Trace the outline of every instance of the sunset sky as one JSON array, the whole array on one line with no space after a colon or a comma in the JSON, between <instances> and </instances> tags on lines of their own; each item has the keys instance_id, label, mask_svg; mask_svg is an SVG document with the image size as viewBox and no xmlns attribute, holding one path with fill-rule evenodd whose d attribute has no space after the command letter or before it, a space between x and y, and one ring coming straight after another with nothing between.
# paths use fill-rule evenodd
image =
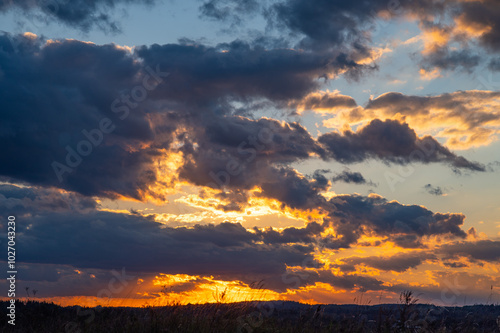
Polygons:
<instances>
[{"instance_id":1,"label":"sunset sky","mask_svg":"<svg viewBox=\"0 0 500 333\"><path fill-rule=\"evenodd\" d=\"M3 267L7 267L7 215L16 216L17 295L26 297L25 287L37 291L36 298L63 304L130 306L215 302L217 294L227 289L227 301L256 300L290 300L311 303L395 303L401 291L412 289L421 301L444 305L500 302L500 2L494 0L121 0L0 1L0 243ZM5 278L1 289L8 290Z\"/></svg>"}]
</instances>

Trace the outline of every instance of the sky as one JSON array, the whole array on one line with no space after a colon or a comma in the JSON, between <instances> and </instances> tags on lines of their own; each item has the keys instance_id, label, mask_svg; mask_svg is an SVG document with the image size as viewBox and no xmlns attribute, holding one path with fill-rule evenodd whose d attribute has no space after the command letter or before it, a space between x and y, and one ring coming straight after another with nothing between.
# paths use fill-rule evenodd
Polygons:
<instances>
[{"instance_id":1,"label":"sky","mask_svg":"<svg viewBox=\"0 0 500 333\"><path fill-rule=\"evenodd\" d=\"M7 259L7 216L16 216L17 287L21 295L66 305L135 306L215 302L224 290L228 301L287 300L309 303L395 303L403 290L413 290L420 300L444 306L500 302L500 258L500 4L495 0L315 0L201 0L189 1L167 0L0 1L0 156L0 250ZM7 294L6 281L0 283Z\"/></svg>"}]
</instances>

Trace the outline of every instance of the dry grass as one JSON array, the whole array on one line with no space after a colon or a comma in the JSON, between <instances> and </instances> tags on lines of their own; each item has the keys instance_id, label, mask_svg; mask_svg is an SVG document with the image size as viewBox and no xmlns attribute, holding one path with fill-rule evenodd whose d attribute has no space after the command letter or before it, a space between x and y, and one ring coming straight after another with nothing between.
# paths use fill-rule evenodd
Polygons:
<instances>
[{"instance_id":1,"label":"dry grass","mask_svg":"<svg viewBox=\"0 0 500 333\"><path fill-rule=\"evenodd\" d=\"M49 303L30 301L17 303L16 328L12 329L6 320L6 302L0 303L0 332L63 332L67 333L108 332L187 332L206 333L233 332L301 332L305 333L338 332L372 332L381 333L398 332L402 333L433 332L482 332L486 333L500 332L500 306L484 305L446 308L423 304L419 304L411 291L401 293L400 303L391 305L317 305L313 306L291 302L252 302L224 303L228 291L216 291L215 296L219 302L199 305L183 305L176 303L164 307L148 306L140 308L114 308L100 307L94 308L62 307Z\"/></svg>"}]
</instances>

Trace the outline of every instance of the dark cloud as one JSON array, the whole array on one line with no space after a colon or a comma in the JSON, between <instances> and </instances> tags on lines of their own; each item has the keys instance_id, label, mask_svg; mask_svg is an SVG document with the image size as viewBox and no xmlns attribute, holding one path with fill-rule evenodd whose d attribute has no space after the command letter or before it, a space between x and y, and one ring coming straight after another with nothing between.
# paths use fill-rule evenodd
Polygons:
<instances>
[{"instance_id":1,"label":"dark cloud","mask_svg":"<svg viewBox=\"0 0 500 333\"><path fill-rule=\"evenodd\" d=\"M99 270L101 269L86 269L74 267L69 265L48 264L26 263L17 263L18 273L16 276L17 288L25 293L25 287L29 288L28 292L32 295L33 291L37 290L36 297L81 296L90 296L103 295L99 293L109 288L109 282L116 278L111 269ZM119 268L114 271L120 276L123 272L127 280L122 280L128 284L123 286L122 295L134 295L137 287L137 277L130 272Z\"/></svg>"},{"instance_id":2,"label":"dark cloud","mask_svg":"<svg viewBox=\"0 0 500 333\"><path fill-rule=\"evenodd\" d=\"M384 94L370 101L364 110L380 116L393 117L399 114L410 123L419 123L428 128L445 128L441 135L448 139L445 145L467 148L474 146L487 144L496 139L495 130L500 121L500 115L497 111L499 92L490 91L473 90L469 91L459 91L432 96L415 96L392 92ZM451 120L458 125L453 128L449 128L448 124Z\"/></svg>"},{"instance_id":3,"label":"dark cloud","mask_svg":"<svg viewBox=\"0 0 500 333\"><path fill-rule=\"evenodd\" d=\"M124 4L139 4L152 5L156 0L59 0L21 0L17 1L3 0L0 3L0 12L5 12L15 9L20 9L24 11L26 16L35 19L41 19L36 16L40 13L45 17L43 19L47 22L54 19L60 23L86 31L95 27L112 32L118 32L120 29L118 24L113 19L110 13L117 5Z\"/></svg>"},{"instance_id":4,"label":"dark cloud","mask_svg":"<svg viewBox=\"0 0 500 333\"><path fill-rule=\"evenodd\" d=\"M318 239L320 235L324 230L324 226L316 222L310 222L303 228L299 228L291 227L285 228L281 231L277 231L271 227L266 229L259 229L255 227L254 228L256 235L263 237L263 241L268 244L285 243L297 243L314 244Z\"/></svg>"},{"instance_id":5,"label":"dark cloud","mask_svg":"<svg viewBox=\"0 0 500 333\"><path fill-rule=\"evenodd\" d=\"M420 265L425 261L431 259L436 259L436 256L432 254L424 252L419 252L415 253L406 253L398 254L393 256L385 257L372 256L368 257L350 257L341 260L344 262L351 265L358 265L362 264L371 267L381 270L388 271L403 272L411 268L414 268Z\"/></svg>"},{"instance_id":6,"label":"dark cloud","mask_svg":"<svg viewBox=\"0 0 500 333\"><path fill-rule=\"evenodd\" d=\"M329 186L323 170L315 172L311 181L303 177L294 170L280 165L308 159L315 155L326 160L332 159L345 163L360 162L369 158L375 158L403 164L415 161L430 163L438 162L451 164L455 167L482 170L480 166L452 153L430 137L418 138L413 130L406 125L393 121L373 121L370 125L355 133L349 132L342 134L332 133L321 135L317 141L300 125L296 123L283 124L277 121L269 119L252 120L241 117L223 117L215 122L208 120L203 124L204 128L193 130L194 136L190 138L198 143L196 147L188 142L181 148L187 160L179 170L180 177L197 185L231 189L249 189L259 186L263 191L261 195L279 200L290 207L299 208L311 208L325 202L319 194ZM363 176L353 173L341 173L334 181L341 180L362 182Z\"/></svg>"},{"instance_id":7,"label":"dark cloud","mask_svg":"<svg viewBox=\"0 0 500 333\"><path fill-rule=\"evenodd\" d=\"M460 268L469 267L468 265L463 263L457 262L443 262L444 265L451 268Z\"/></svg>"},{"instance_id":8,"label":"dark cloud","mask_svg":"<svg viewBox=\"0 0 500 333\"><path fill-rule=\"evenodd\" d=\"M419 116L424 117L430 115L430 109L436 109L445 110L448 117L456 118L462 121L471 129L486 125L489 122L500 119L498 114L482 109L482 102L498 98L500 96L500 92L490 91L482 91L474 90L472 91L460 91L433 96L424 96L406 95L394 92L386 93L370 101L366 107L367 110L381 110L393 114L400 113L404 116Z\"/></svg>"},{"instance_id":9,"label":"dark cloud","mask_svg":"<svg viewBox=\"0 0 500 333\"><path fill-rule=\"evenodd\" d=\"M486 55L500 51L500 45L498 41L500 34L500 10L498 4L495 0L478 1L466 1L448 0L443 2L423 1L419 3L422 14L420 19L424 30L432 29L437 33L449 38L445 46L440 45L423 57L422 64L425 69L435 67L446 70L462 69L470 72L482 62L488 59ZM444 20L440 13L447 15L453 19L454 23L450 24ZM483 47L487 52L476 52L478 45ZM430 20L429 15L436 15L434 18ZM454 28L458 28L455 32Z\"/></svg>"},{"instance_id":10,"label":"dark cloud","mask_svg":"<svg viewBox=\"0 0 500 333\"><path fill-rule=\"evenodd\" d=\"M390 162L403 164L411 162L417 162L426 163L436 162L447 163L456 168L462 168L474 171L485 171L485 167L477 163L471 162L460 156L457 156L430 136L419 138L414 131L405 123L401 123L395 120L387 120L383 121L375 119L366 126L356 132L347 131L342 134L334 132L321 135L317 140L323 144L328 151L327 157L334 159L343 163L354 163L361 162L370 158L376 158Z\"/></svg>"},{"instance_id":11,"label":"dark cloud","mask_svg":"<svg viewBox=\"0 0 500 333\"><path fill-rule=\"evenodd\" d=\"M390 241L394 242L394 244L400 247L405 248L420 249L425 247L425 246L421 241L420 237L414 234L407 234L403 235L394 235L390 237Z\"/></svg>"},{"instance_id":12,"label":"dark cloud","mask_svg":"<svg viewBox=\"0 0 500 333\"><path fill-rule=\"evenodd\" d=\"M454 70L461 69L470 72L477 66L481 63L481 56L474 54L469 50L451 50L447 47L444 48L441 48L424 57L423 60L423 67L429 69L436 67L446 70Z\"/></svg>"},{"instance_id":13,"label":"dark cloud","mask_svg":"<svg viewBox=\"0 0 500 333\"><path fill-rule=\"evenodd\" d=\"M500 51L500 8L497 1L493 0L486 0L484 1L466 1L460 3L460 11L455 15L459 16L464 25L480 30L484 30L478 38L482 45L489 50L497 52Z\"/></svg>"},{"instance_id":14,"label":"dark cloud","mask_svg":"<svg viewBox=\"0 0 500 333\"><path fill-rule=\"evenodd\" d=\"M457 242L450 244L443 245L436 251L439 253L444 255L449 258L466 257L474 261L478 260L492 262L500 262L500 241L490 240L477 240L479 241L461 242Z\"/></svg>"},{"instance_id":15,"label":"dark cloud","mask_svg":"<svg viewBox=\"0 0 500 333\"><path fill-rule=\"evenodd\" d=\"M310 48L348 47L352 45L354 48L358 48L361 53L366 53L367 51L365 44L367 41L362 33L374 20L373 14L382 9L387 8L387 2L383 1L373 1L360 3L359 1L353 1L349 2L341 1L321 1L313 3L303 0L290 0L277 3L272 5L267 14L269 21L275 25L287 27L292 32L304 36L300 43L300 47Z\"/></svg>"},{"instance_id":16,"label":"dark cloud","mask_svg":"<svg viewBox=\"0 0 500 333\"><path fill-rule=\"evenodd\" d=\"M425 190L430 194L437 196L443 196L444 194L443 190L438 186L436 187L430 184L426 184L424 187Z\"/></svg>"},{"instance_id":17,"label":"dark cloud","mask_svg":"<svg viewBox=\"0 0 500 333\"><path fill-rule=\"evenodd\" d=\"M371 44L369 32L382 19L378 14L385 11L385 17L394 18L410 13L417 18L425 29L432 27L441 29L445 33L450 27L441 19L448 15L461 24L462 28L467 27L481 32L476 37L480 45L491 51L500 51L500 19L500 10L498 4L495 0L478 1L459 1L455 0L437 1L425 0L388 2L384 0L370 1L330 1L326 0L312 3L306 0L287 0L272 5L268 15L270 20L276 20L293 32L305 37L301 40L300 45L304 47L344 47L353 46L362 49L369 49ZM446 47L438 49L425 59L430 64L445 69L455 69L459 67L469 70L476 66L480 60L479 55L471 54L465 39L472 37L456 35L452 39L462 43L456 51Z\"/></svg>"},{"instance_id":18,"label":"dark cloud","mask_svg":"<svg viewBox=\"0 0 500 333\"><path fill-rule=\"evenodd\" d=\"M229 96L236 98L263 97L276 101L299 98L319 87L319 77L331 77L338 74L342 71L362 71L370 67L358 64L345 54L337 52L327 53L306 52L287 48L266 49L260 46L254 46L247 42L238 40L230 43L223 43L213 47L196 44L176 44L144 46L137 49L136 54L151 66L159 65L162 69L171 73L170 84L166 84L157 92L174 99L186 101L211 99Z\"/></svg>"},{"instance_id":19,"label":"dark cloud","mask_svg":"<svg viewBox=\"0 0 500 333\"><path fill-rule=\"evenodd\" d=\"M397 17L409 12L417 15L423 19L428 14L442 14L453 1L436 2L429 0L388 2L384 0L365 1L361 0L351 1L335 0L331 1L327 0L312 2L305 0L288 0L269 3L267 7L262 3L263 8L259 8L254 1L250 2L249 8L242 7L241 0L211 0L206 2L200 8L202 14L212 18L224 21L231 16L229 12L230 8L239 13L245 10L252 12L260 9L268 21L268 26L277 28L282 32L289 32L291 39L299 39L298 46L304 49L322 50L327 49L339 49L348 50L354 54L365 56L369 54L371 41L369 32L375 28L376 21L381 20L380 12L385 12L390 18Z\"/></svg>"},{"instance_id":20,"label":"dark cloud","mask_svg":"<svg viewBox=\"0 0 500 333\"><path fill-rule=\"evenodd\" d=\"M241 24L244 19L247 18L256 12L261 8L259 1L253 0L210 0L203 3L199 8L202 17L206 17L215 20L226 21L230 21L233 27L238 24Z\"/></svg>"},{"instance_id":21,"label":"dark cloud","mask_svg":"<svg viewBox=\"0 0 500 333\"><path fill-rule=\"evenodd\" d=\"M284 36L283 31L287 32L291 44L298 40L295 46L303 49L319 51L330 50L344 50L355 62L363 57L368 57L373 50L371 32L383 27L384 21L398 18L408 14L417 19L423 30L434 31L450 38L448 42L435 48L422 57L421 64L424 68L439 68L447 70L463 69L469 72L479 65L484 56L472 52L472 46L480 45L489 51L496 52L500 50L500 23L500 11L496 0L478 1L460 1L456 0L434 1L430 0L408 1L390 1L382 0L366 1L362 0L350 1L336 0L332 1L324 0L312 2L305 0L288 0L275 2L260 8L253 0L248 7L242 6L240 0L210 0L200 7L202 15L218 20L225 21L231 18L235 21L240 21L240 15L245 12L253 13L260 10L268 22L268 26L280 31ZM467 35L466 30L473 31L473 35ZM444 18L452 18L452 24ZM457 32L452 28L459 26Z\"/></svg>"},{"instance_id":22,"label":"dark cloud","mask_svg":"<svg viewBox=\"0 0 500 333\"><path fill-rule=\"evenodd\" d=\"M299 271L297 276L302 277L306 276L307 278L302 280L302 286L313 285L317 282L325 283L339 289L356 290L383 290L387 288L383 286L383 282L375 278L368 276L363 276L355 274L350 274L336 275L330 270L320 270L316 271ZM292 279L293 275L291 273L288 281L294 282Z\"/></svg>"},{"instance_id":23,"label":"dark cloud","mask_svg":"<svg viewBox=\"0 0 500 333\"><path fill-rule=\"evenodd\" d=\"M324 202L324 198L318 193L327 189L327 185L319 186L314 186L318 183L312 183L292 169L288 168L281 168L277 170L273 170L269 177L261 183L262 195L267 197L276 199L292 208L311 209L319 206Z\"/></svg>"},{"instance_id":24,"label":"dark cloud","mask_svg":"<svg viewBox=\"0 0 500 333\"><path fill-rule=\"evenodd\" d=\"M138 216L100 212L93 212L88 214L77 215L71 214L47 214L35 217L30 220L30 228L21 228L17 234L22 235L16 245L19 251L18 261L26 263L61 264L82 268L108 269L125 267L129 271L152 273L162 272L170 274L217 275L228 281L241 274L247 275L247 283L264 278L281 275L285 270L285 265L300 266L305 259L310 258L308 254L312 248L300 246L283 244L259 245L255 243L259 238L247 231L240 224L223 223L219 225L196 226L192 229L182 228L170 228Z\"/></svg>"},{"instance_id":25,"label":"dark cloud","mask_svg":"<svg viewBox=\"0 0 500 333\"><path fill-rule=\"evenodd\" d=\"M263 118L256 120L240 117L227 117L216 121L205 124L205 134L207 141L207 146L202 148L212 149L216 148L237 153L239 148L240 155L244 155L247 159L255 154L257 158L266 159L271 162L276 163L288 163L303 159L307 159L312 152L318 156L324 154L324 150L312 137L305 127L297 123L283 123L277 120L267 118ZM247 151L251 148L255 149L252 151Z\"/></svg>"},{"instance_id":26,"label":"dark cloud","mask_svg":"<svg viewBox=\"0 0 500 333\"><path fill-rule=\"evenodd\" d=\"M374 233L396 243L400 246L414 248L421 238L436 235L441 235L453 238L456 237L465 238L466 234L461 228L466 217L462 214L451 214L433 213L424 207L415 205L403 205L395 201L389 201L377 195L371 195L367 197L356 195L339 195L329 200L329 219L324 223L330 223L335 229L338 236L330 240L329 246L335 248L344 248L356 243L362 234Z\"/></svg>"},{"instance_id":27,"label":"dark cloud","mask_svg":"<svg viewBox=\"0 0 500 333\"><path fill-rule=\"evenodd\" d=\"M372 182L368 182L360 172L343 171L332 178L332 181L335 182L341 181L346 183L359 184L368 184L373 186L374 185Z\"/></svg>"},{"instance_id":28,"label":"dark cloud","mask_svg":"<svg viewBox=\"0 0 500 333\"><path fill-rule=\"evenodd\" d=\"M269 7L254 1L247 2L239 0L208 0L200 8L201 15L213 19L224 21L229 19L240 21L242 16L246 16L260 10L267 19L270 27L278 27L282 31L286 28L290 33L297 34L303 39L300 46L308 49L312 46L325 45L341 47L348 42L357 42L356 47L363 52L367 51L360 42L365 40L360 36L361 26L366 21L365 28L371 22L370 11L374 8L383 8L383 1L376 1L365 3L361 6L355 2L348 3L341 1L321 1L313 5L306 1L286 1L272 3Z\"/></svg>"},{"instance_id":29,"label":"dark cloud","mask_svg":"<svg viewBox=\"0 0 500 333\"><path fill-rule=\"evenodd\" d=\"M300 101L300 107L306 110L331 109L340 107L353 108L357 106L356 101L352 97L335 93L326 93L320 94L316 93L312 93Z\"/></svg>"},{"instance_id":30,"label":"dark cloud","mask_svg":"<svg viewBox=\"0 0 500 333\"><path fill-rule=\"evenodd\" d=\"M13 185L4 184L0 186L0 207L6 211L11 215L20 216L27 214L37 214L45 212L69 212L80 213L95 209L99 206L95 200L77 193L71 192L67 192L55 189L45 188L24 187Z\"/></svg>"},{"instance_id":31,"label":"dark cloud","mask_svg":"<svg viewBox=\"0 0 500 333\"><path fill-rule=\"evenodd\" d=\"M498 59L492 59L488 65L488 68L493 71L500 71L500 60Z\"/></svg>"},{"instance_id":32,"label":"dark cloud","mask_svg":"<svg viewBox=\"0 0 500 333\"><path fill-rule=\"evenodd\" d=\"M230 190L235 191L251 189L258 185L262 190L261 196L277 199L291 207L311 208L318 205L322 199L317 194L330 186L321 173L316 173L312 182L301 175L296 171L285 165L302 160L309 159L311 154L324 155L324 150L310 135L302 126L296 123L281 123L277 120L267 119L252 120L241 117L225 117L211 121L207 121L201 129L192 131L195 136L191 138L197 145L193 145L192 141L185 144L182 148L185 158L185 162L179 169L179 177L197 185Z\"/></svg>"},{"instance_id":33,"label":"dark cloud","mask_svg":"<svg viewBox=\"0 0 500 333\"><path fill-rule=\"evenodd\" d=\"M321 189L325 189L330 186L330 182L329 181L325 175L326 174L330 172L330 170L323 169L321 170L322 169L314 171L314 172L311 178L313 179L312 186L315 188Z\"/></svg>"},{"instance_id":34,"label":"dark cloud","mask_svg":"<svg viewBox=\"0 0 500 333\"><path fill-rule=\"evenodd\" d=\"M0 150L4 156L12 156L0 166L0 174L22 181L40 185L61 187L89 195L112 196L116 193L136 198L140 197L139 192L145 190L148 183L155 180L152 161L156 151L150 149L140 150L133 148L151 141L154 135L145 113L141 108L137 108L125 119L118 118L123 114L113 112L112 103L124 91L140 83L135 79L142 71L127 51L112 45L98 45L71 40L46 44L41 40L18 36L17 51L13 49L6 35L0 37L0 64L2 71L0 83L3 105L0 115L2 123L2 139L5 143ZM73 161L70 172L64 172L64 181L60 182L54 169L54 161L68 166L67 160ZM87 152L90 144L90 154L82 157L78 152L78 145L85 140L88 144L80 150Z\"/></svg>"}]
</instances>

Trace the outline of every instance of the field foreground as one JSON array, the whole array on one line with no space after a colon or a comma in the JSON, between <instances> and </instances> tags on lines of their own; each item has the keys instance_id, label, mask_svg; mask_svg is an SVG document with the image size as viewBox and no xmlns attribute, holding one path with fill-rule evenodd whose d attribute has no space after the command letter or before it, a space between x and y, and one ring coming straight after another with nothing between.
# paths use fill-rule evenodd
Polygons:
<instances>
[{"instance_id":1,"label":"field foreground","mask_svg":"<svg viewBox=\"0 0 500 333\"><path fill-rule=\"evenodd\" d=\"M220 303L197 305L173 305L165 307L125 308L98 307L94 308L70 307L62 307L54 304L31 301L16 304L16 323L15 327L7 323L7 302L0 302L1 313L0 332L62 332L66 333L101 332L233 332L425 332L500 332L500 305L479 305L460 307L440 307L423 304L387 304L370 306L356 305L308 305L292 302L248 302L224 304Z\"/></svg>"}]
</instances>

